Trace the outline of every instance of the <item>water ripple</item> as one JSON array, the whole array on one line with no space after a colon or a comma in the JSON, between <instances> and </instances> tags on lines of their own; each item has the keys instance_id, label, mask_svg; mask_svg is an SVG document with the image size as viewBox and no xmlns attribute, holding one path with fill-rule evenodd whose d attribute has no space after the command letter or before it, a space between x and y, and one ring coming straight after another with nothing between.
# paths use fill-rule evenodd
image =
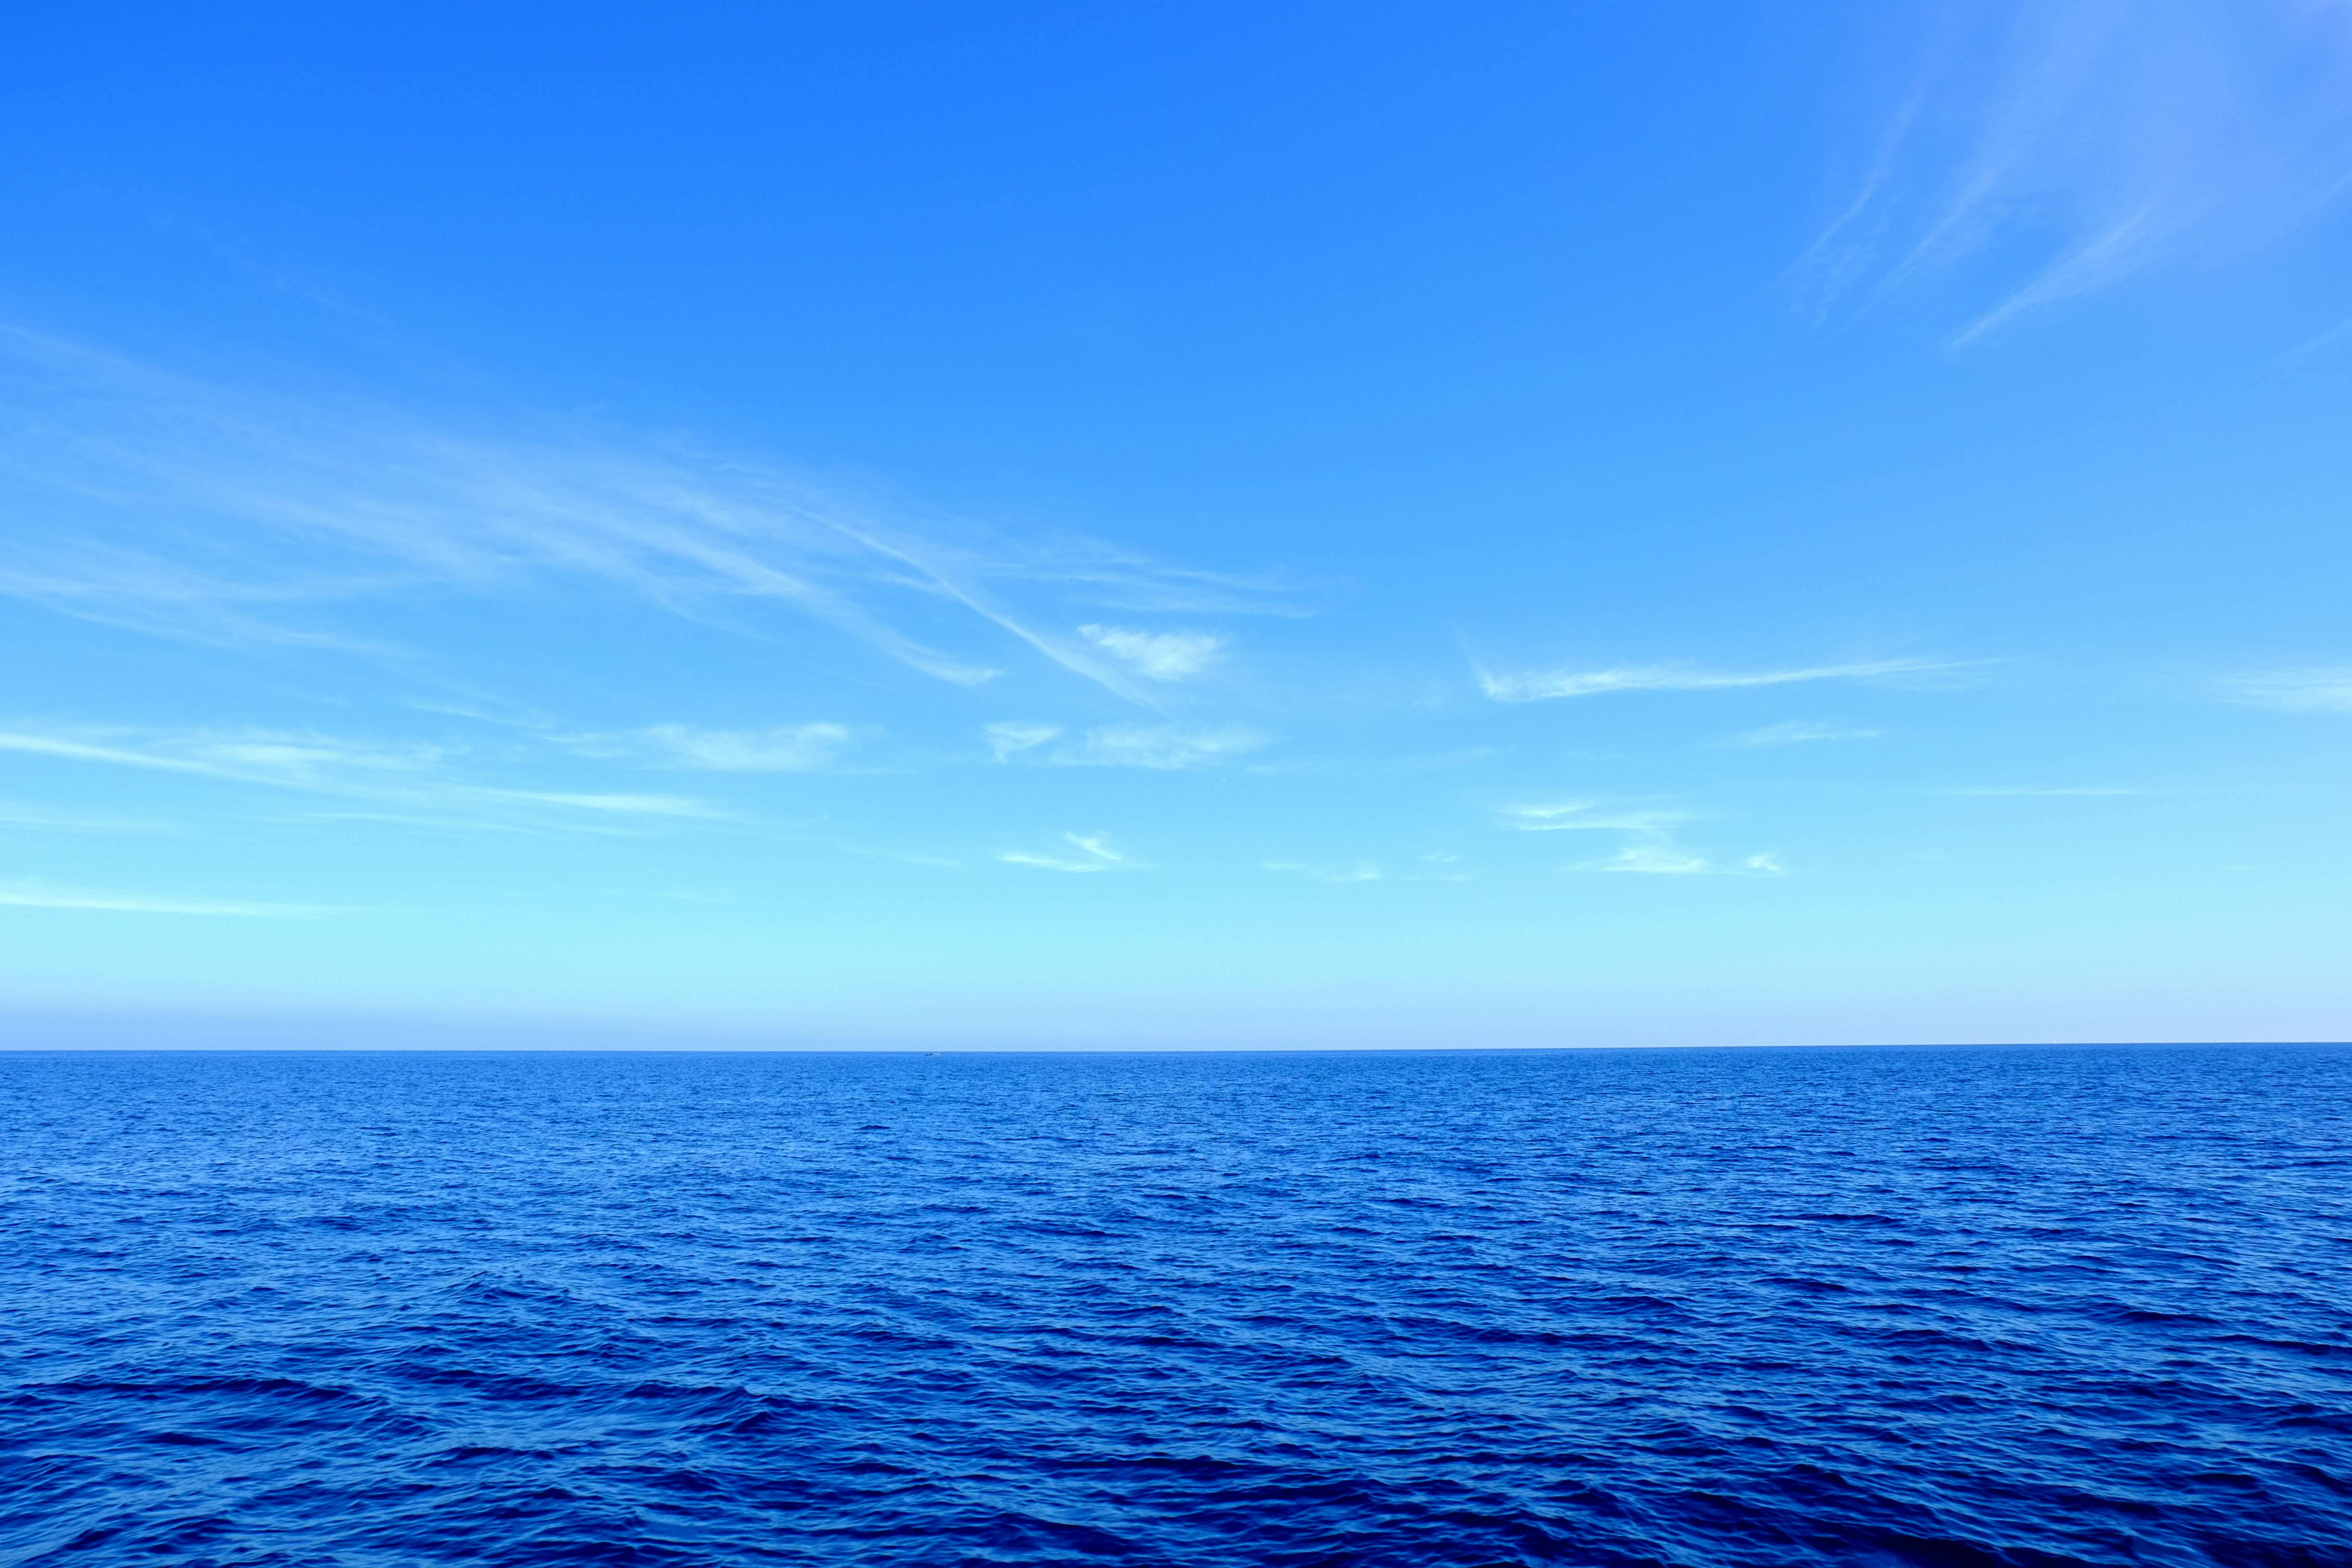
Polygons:
<instances>
[{"instance_id":1,"label":"water ripple","mask_svg":"<svg viewBox=\"0 0 2352 1568\"><path fill-rule=\"evenodd\" d=\"M2307 1565L2352 1563L2352 1052L2333 1048L994 1057L0 1055L0 1553L21 1564L877 1564L1494 1565Z\"/></svg>"}]
</instances>

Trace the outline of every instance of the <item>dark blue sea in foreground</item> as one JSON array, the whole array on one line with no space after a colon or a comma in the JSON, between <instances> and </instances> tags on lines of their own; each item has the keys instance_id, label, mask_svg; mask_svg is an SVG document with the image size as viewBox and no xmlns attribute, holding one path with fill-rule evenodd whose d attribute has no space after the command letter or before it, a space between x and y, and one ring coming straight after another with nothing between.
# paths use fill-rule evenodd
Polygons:
<instances>
[{"instance_id":1,"label":"dark blue sea in foreground","mask_svg":"<svg viewBox=\"0 0 2352 1568\"><path fill-rule=\"evenodd\" d=\"M0 1559L37 1564L2352 1564L2352 1050L2310 1047L1107 1056L0 1055Z\"/></svg>"}]
</instances>

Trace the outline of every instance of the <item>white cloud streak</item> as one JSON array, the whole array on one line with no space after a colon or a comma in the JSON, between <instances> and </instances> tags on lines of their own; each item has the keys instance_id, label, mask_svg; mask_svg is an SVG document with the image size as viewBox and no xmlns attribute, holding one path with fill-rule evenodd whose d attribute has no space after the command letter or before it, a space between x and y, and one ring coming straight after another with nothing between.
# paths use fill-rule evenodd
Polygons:
<instances>
[{"instance_id":1,"label":"white cloud streak","mask_svg":"<svg viewBox=\"0 0 2352 1568\"><path fill-rule=\"evenodd\" d=\"M603 819L726 819L727 814L698 800L672 795L567 791L502 787L452 780L445 775L446 753L432 746L384 747L337 741L314 735L197 731L65 735L0 731L0 752L198 777L364 802L446 821L479 820L571 827Z\"/></svg>"},{"instance_id":2,"label":"white cloud streak","mask_svg":"<svg viewBox=\"0 0 2352 1568\"><path fill-rule=\"evenodd\" d=\"M1756 749L1811 742L1864 741L1882 738L1885 731L1847 726L1829 721L1792 721L1769 725L1723 738L1710 743L1720 748Z\"/></svg>"},{"instance_id":3,"label":"white cloud streak","mask_svg":"<svg viewBox=\"0 0 2352 1568\"><path fill-rule=\"evenodd\" d=\"M1041 746L1063 734L1061 727L1050 724L1016 722L991 723L983 728L993 759L1001 763Z\"/></svg>"},{"instance_id":4,"label":"white cloud streak","mask_svg":"<svg viewBox=\"0 0 2352 1568\"><path fill-rule=\"evenodd\" d=\"M1192 643L1145 642L1123 651L1042 630L1055 605L1196 605L1230 613L1297 613L1301 600L1284 584L1161 565L1135 553L1085 539L1017 540L900 503L863 504L782 470L674 445L604 441L499 443L455 436L384 410L277 403L210 386L55 337L0 325L0 471L32 494L0 545L0 592L111 624L217 640L371 647L335 622L352 602L446 589L487 595L564 578L602 580L680 615L718 622L770 605L821 621L915 669L960 685L993 679L1006 636L1074 673L1149 706L1148 683L1208 655Z\"/></svg>"},{"instance_id":5,"label":"white cloud streak","mask_svg":"<svg viewBox=\"0 0 2352 1568\"><path fill-rule=\"evenodd\" d=\"M1265 869L1305 876L1314 880L1335 885L1355 885L1379 881L1383 879L1382 868L1376 863L1367 859L1347 863L1320 865L1289 861L1271 861L1263 863Z\"/></svg>"},{"instance_id":6,"label":"white cloud streak","mask_svg":"<svg viewBox=\"0 0 2352 1568\"><path fill-rule=\"evenodd\" d=\"M0 882L0 906L83 912L110 912L249 919L313 919L338 912L330 907L197 899L54 887L34 882Z\"/></svg>"},{"instance_id":7,"label":"white cloud streak","mask_svg":"<svg viewBox=\"0 0 2352 1568\"><path fill-rule=\"evenodd\" d=\"M660 724L635 731L565 738L564 744L581 754L600 757L640 757L663 766L716 772L822 772L834 766L854 738L847 726L832 722L813 722L751 731L706 730L680 724Z\"/></svg>"},{"instance_id":8,"label":"white cloud streak","mask_svg":"<svg viewBox=\"0 0 2352 1568\"><path fill-rule=\"evenodd\" d=\"M1157 681L1178 681L1204 672L1221 658L1225 646L1223 637L1196 632L1151 633L1089 623L1077 628L1083 637L1144 676Z\"/></svg>"},{"instance_id":9,"label":"white cloud streak","mask_svg":"<svg viewBox=\"0 0 2352 1568\"><path fill-rule=\"evenodd\" d=\"M1507 748L1481 746L1438 753L1409 754L1387 759L1345 758L1302 758L1249 764L1248 772L1266 775L1333 774L1375 777L1423 773L1475 765L1505 754Z\"/></svg>"},{"instance_id":10,"label":"white cloud streak","mask_svg":"<svg viewBox=\"0 0 2352 1568\"><path fill-rule=\"evenodd\" d=\"M1676 876L1707 874L1717 869L1708 859L1663 844L1636 843L1624 846L1612 857L1600 861L1581 863L1570 868L1584 872L1618 873Z\"/></svg>"},{"instance_id":11,"label":"white cloud streak","mask_svg":"<svg viewBox=\"0 0 2352 1568\"><path fill-rule=\"evenodd\" d=\"M1614 806L1595 801L1569 801L1558 803L1504 806L1495 814L1497 826L1520 832L1588 831L1616 832L1625 837L1615 852L1605 858L1571 864L1571 871L1657 875L1782 875L1786 872L1771 854L1754 854L1727 866L1675 844L1673 830L1680 824L1698 819L1697 814L1655 808Z\"/></svg>"},{"instance_id":12,"label":"white cloud streak","mask_svg":"<svg viewBox=\"0 0 2352 1568\"><path fill-rule=\"evenodd\" d=\"M997 723L984 728L992 754L999 763L1026 760L1055 766L1131 767L1160 771L1177 771L1213 766L1257 752L1271 743L1269 737L1241 726L1192 728L1172 725L1126 724L1097 727L1068 738L1060 727L1048 724Z\"/></svg>"},{"instance_id":13,"label":"white cloud streak","mask_svg":"<svg viewBox=\"0 0 2352 1568\"><path fill-rule=\"evenodd\" d=\"M1062 840L1076 850L1078 854L1043 854L1016 850L1000 851L997 858L1002 863L1067 873L1093 873L1142 868L1112 846L1108 835L1098 831L1092 834L1065 833Z\"/></svg>"},{"instance_id":14,"label":"white cloud streak","mask_svg":"<svg viewBox=\"0 0 2352 1568\"><path fill-rule=\"evenodd\" d=\"M1800 264L1796 279L1814 311L1946 289L1969 301L1961 343L2024 317L2161 271L2227 259L2283 240L2344 199L2352 159L2352 6L2342 0L1991 0L1966 7L1894 8L1888 15L1922 28L1918 73L1892 112L1853 197Z\"/></svg>"},{"instance_id":15,"label":"white cloud streak","mask_svg":"<svg viewBox=\"0 0 2352 1568\"><path fill-rule=\"evenodd\" d=\"M1703 875L1759 876L1775 877L1787 874L1776 857L1769 854L1754 854L1727 865L1666 844L1635 843L1623 846L1612 858L1570 866L1570 870L1585 873L1684 876Z\"/></svg>"},{"instance_id":16,"label":"white cloud streak","mask_svg":"<svg viewBox=\"0 0 2352 1568\"><path fill-rule=\"evenodd\" d=\"M1636 834L1661 834L1677 824L1695 819L1691 813L1649 808L1622 809L1589 801L1572 801L1551 804L1508 805L1497 809L1497 825L1511 830L1526 832L1573 831L1614 831Z\"/></svg>"},{"instance_id":17,"label":"white cloud streak","mask_svg":"<svg viewBox=\"0 0 2352 1568\"><path fill-rule=\"evenodd\" d=\"M1055 761L1067 765L1132 767L1166 771L1212 766L1265 748L1267 738L1237 725L1211 729L1187 729L1172 726L1119 725L1091 730L1076 743L1056 753Z\"/></svg>"},{"instance_id":18,"label":"white cloud streak","mask_svg":"<svg viewBox=\"0 0 2352 1568\"><path fill-rule=\"evenodd\" d=\"M169 831L172 825L150 819L77 811L63 811L37 805L20 802L0 801L0 828L17 828L66 833L126 833L136 834Z\"/></svg>"},{"instance_id":19,"label":"white cloud streak","mask_svg":"<svg viewBox=\"0 0 2352 1568\"><path fill-rule=\"evenodd\" d=\"M2101 786L1994 787L1951 787L1937 792L1949 796L1991 798L2088 798L2137 796L2150 793L2138 788Z\"/></svg>"},{"instance_id":20,"label":"white cloud streak","mask_svg":"<svg viewBox=\"0 0 2352 1568\"><path fill-rule=\"evenodd\" d=\"M1732 689L1834 679L1874 680L1963 668L1959 662L1915 659L1895 659L1755 671L1714 671L1671 665L1497 673L1480 668L1476 673L1486 695L1497 701L1522 702L1633 691L1683 691Z\"/></svg>"},{"instance_id":21,"label":"white cloud streak","mask_svg":"<svg viewBox=\"0 0 2352 1568\"><path fill-rule=\"evenodd\" d=\"M2250 704L2292 712L2352 713L2352 667L2273 670L2240 679L2230 687L2231 696Z\"/></svg>"},{"instance_id":22,"label":"white cloud streak","mask_svg":"<svg viewBox=\"0 0 2352 1568\"><path fill-rule=\"evenodd\" d=\"M147 737L147 749L63 735L0 731L0 751L293 788L340 790L355 775L425 773L438 764L444 753L433 747L379 747L341 742L319 737L247 732L226 734L198 732Z\"/></svg>"}]
</instances>

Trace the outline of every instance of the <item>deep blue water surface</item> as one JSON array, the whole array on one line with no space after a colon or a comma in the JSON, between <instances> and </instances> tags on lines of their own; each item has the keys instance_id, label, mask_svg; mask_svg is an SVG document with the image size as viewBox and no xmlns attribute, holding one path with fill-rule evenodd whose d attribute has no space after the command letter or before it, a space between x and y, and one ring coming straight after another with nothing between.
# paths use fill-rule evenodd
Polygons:
<instances>
[{"instance_id":1,"label":"deep blue water surface","mask_svg":"<svg viewBox=\"0 0 2352 1568\"><path fill-rule=\"evenodd\" d=\"M0 1561L47 1564L2341 1564L2352 1549L2352 1050L2250 1047L1196 1056L0 1055Z\"/></svg>"}]
</instances>

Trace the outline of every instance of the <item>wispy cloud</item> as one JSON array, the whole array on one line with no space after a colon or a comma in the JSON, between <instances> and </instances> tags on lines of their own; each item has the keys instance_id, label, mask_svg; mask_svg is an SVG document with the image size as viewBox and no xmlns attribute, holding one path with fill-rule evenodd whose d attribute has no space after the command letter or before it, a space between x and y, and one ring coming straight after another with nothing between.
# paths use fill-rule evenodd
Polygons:
<instances>
[{"instance_id":1,"label":"wispy cloud","mask_svg":"<svg viewBox=\"0 0 2352 1568\"><path fill-rule=\"evenodd\" d=\"M1780 876L1787 874L1774 855L1755 853L1727 865L1665 844L1634 843L1622 847L1615 855L1604 859L1577 864L1568 868L1576 872L1681 876L1700 875Z\"/></svg>"},{"instance_id":2,"label":"wispy cloud","mask_svg":"<svg viewBox=\"0 0 2352 1568\"><path fill-rule=\"evenodd\" d=\"M383 746L317 736L248 731L42 732L21 730L0 731L0 752L184 775L363 802L416 816L449 820L473 818L561 826L610 818L724 820L729 815L698 799L665 794L536 789L484 784L447 776L446 752L432 746Z\"/></svg>"},{"instance_id":3,"label":"wispy cloud","mask_svg":"<svg viewBox=\"0 0 2352 1568\"><path fill-rule=\"evenodd\" d=\"M2352 666L2267 671L2240 679L2229 685L2230 694L2243 702L2288 711L2352 713Z\"/></svg>"},{"instance_id":4,"label":"wispy cloud","mask_svg":"<svg viewBox=\"0 0 2352 1568\"><path fill-rule=\"evenodd\" d=\"M2326 355L2352 343L2352 318L2340 321L2284 351L2278 358L2281 363Z\"/></svg>"},{"instance_id":5,"label":"wispy cloud","mask_svg":"<svg viewBox=\"0 0 2352 1568\"><path fill-rule=\"evenodd\" d=\"M1080 742L1056 754L1058 762L1079 765L1137 767L1158 770L1187 769L1213 765L1263 749L1269 742L1266 737L1239 725L1194 730L1176 726L1118 725L1089 730Z\"/></svg>"},{"instance_id":6,"label":"wispy cloud","mask_svg":"<svg viewBox=\"0 0 2352 1568\"><path fill-rule=\"evenodd\" d=\"M508 802L561 806L579 811L625 816L707 819L723 818L728 815L699 800L674 795L628 793L539 791L467 785L452 787L452 798L471 802Z\"/></svg>"},{"instance_id":7,"label":"wispy cloud","mask_svg":"<svg viewBox=\"0 0 2352 1568\"><path fill-rule=\"evenodd\" d=\"M0 828L19 828L68 833L149 833L168 831L171 825L152 819L53 808L29 803L0 801Z\"/></svg>"},{"instance_id":8,"label":"wispy cloud","mask_svg":"<svg viewBox=\"0 0 2352 1568\"><path fill-rule=\"evenodd\" d=\"M1133 767L1166 771L1211 766L1260 751L1271 742L1267 736L1241 726L1191 728L1175 725L1125 724L1097 727L1067 738L1060 726L1010 722L987 725L984 731L995 761L1026 760L1058 766Z\"/></svg>"},{"instance_id":9,"label":"wispy cloud","mask_svg":"<svg viewBox=\"0 0 2352 1568\"><path fill-rule=\"evenodd\" d=\"M813 722L749 731L699 729L680 724L658 724L641 730L564 738L568 747L584 755L602 757L638 757L666 766L722 772L817 772L832 767L854 739L849 727L835 722Z\"/></svg>"},{"instance_id":10,"label":"wispy cloud","mask_svg":"<svg viewBox=\"0 0 2352 1568\"><path fill-rule=\"evenodd\" d=\"M1077 628L1086 639L1145 677L1159 681L1177 681L1202 673L1218 661L1225 647L1224 639L1210 634L1192 632L1153 633L1089 623Z\"/></svg>"},{"instance_id":11,"label":"wispy cloud","mask_svg":"<svg viewBox=\"0 0 2352 1568\"><path fill-rule=\"evenodd\" d=\"M338 912L331 907L184 898L66 888L25 881L0 882L0 906L73 911L112 912L252 919L312 919Z\"/></svg>"},{"instance_id":12,"label":"wispy cloud","mask_svg":"<svg viewBox=\"0 0 2352 1568\"><path fill-rule=\"evenodd\" d=\"M1635 843L1622 847L1615 855L1605 859L1581 863L1570 868L1577 871L1681 876L1708 873L1716 868L1708 859L1663 844Z\"/></svg>"},{"instance_id":13,"label":"wispy cloud","mask_svg":"<svg viewBox=\"0 0 2352 1568\"><path fill-rule=\"evenodd\" d=\"M252 731L151 733L126 743L119 731L84 735L0 731L0 751L294 788L343 790L358 779L428 772L443 759L440 749L427 746L382 746L346 742L312 735L290 735Z\"/></svg>"},{"instance_id":14,"label":"wispy cloud","mask_svg":"<svg viewBox=\"0 0 2352 1568\"><path fill-rule=\"evenodd\" d=\"M1693 813L1658 808L1614 806L1593 801L1570 801L1547 804L1505 805L1495 813L1498 826L1516 831L1531 832L1569 831L1614 831L1637 834L1657 834L1695 817Z\"/></svg>"},{"instance_id":15,"label":"wispy cloud","mask_svg":"<svg viewBox=\"0 0 2352 1568\"><path fill-rule=\"evenodd\" d=\"M1292 861L1270 861L1263 863L1265 869L1305 876L1314 880L1337 885L1347 885L1367 883L1382 879L1382 870L1377 863L1368 860L1332 864L1314 864Z\"/></svg>"},{"instance_id":16,"label":"wispy cloud","mask_svg":"<svg viewBox=\"0 0 2352 1568\"><path fill-rule=\"evenodd\" d=\"M1809 742L1863 741L1882 738L1884 731L1857 728L1829 721L1792 721L1769 725L1720 739L1710 743L1722 748L1765 748Z\"/></svg>"},{"instance_id":17,"label":"wispy cloud","mask_svg":"<svg viewBox=\"0 0 2352 1568\"><path fill-rule=\"evenodd\" d=\"M2151 792L2139 788L2104 786L1968 786L1945 788L1937 793L1951 796L2000 798L2117 797L2143 795Z\"/></svg>"},{"instance_id":18,"label":"wispy cloud","mask_svg":"<svg viewBox=\"0 0 2352 1568\"><path fill-rule=\"evenodd\" d=\"M983 731L994 760L1003 762L1055 740L1063 733L1062 728L1052 724L1007 721L986 725Z\"/></svg>"},{"instance_id":19,"label":"wispy cloud","mask_svg":"<svg viewBox=\"0 0 2352 1568\"><path fill-rule=\"evenodd\" d=\"M1250 763L1247 772L1260 774L1336 774L1373 777L1431 772L1475 765L1506 754L1507 748L1479 746L1436 753L1410 754L1385 759L1347 758L1303 758Z\"/></svg>"},{"instance_id":20,"label":"wispy cloud","mask_svg":"<svg viewBox=\"0 0 2352 1568\"><path fill-rule=\"evenodd\" d=\"M2282 240L2343 199L2352 155L2352 6L2337 0L1993 0L1969 7L1896 8L1890 14L1921 28L1919 70L1890 115L1850 203L1821 236L1797 271L1805 301L1817 310L1946 289L1966 300L1962 342L2018 319L2164 269L2211 262Z\"/></svg>"},{"instance_id":21,"label":"wispy cloud","mask_svg":"<svg viewBox=\"0 0 2352 1568\"><path fill-rule=\"evenodd\" d=\"M1070 873L1089 873L1141 868L1112 846L1108 834L1097 832L1091 834L1065 833L1062 837L1076 853L1041 854L1018 850L1000 851L996 858L1006 864Z\"/></svg>"},{"instance_id":22,"label":"wispy cloud","mask_svg":"<svg viewBox=\"0 0 2352 1568\"><path fill-rule=\"evenodd\" d=\"M1678 691L1741 689L1834 679L1873 680L1964 668L1959 662L1916 659L1893 659L1763 670L1721 671L1671 665L1559 669L1505 673L1478 669L1478 679L1486 696L1498 701L1519 702L1630 691Z\"/></svg>"},{"instance_id":23,"label":"wispy cloud","mask_svg":"<svg viewBox=\"0 0 2352 1568\"><path fill-rule=\"evenodd\" d=\"M321 627L289 625L284 615L341 605L393 590L400 584L389 579L292 574L270 582L243 581L206 573L91 537L44 543L36 529L16 545L16 559L0 556L0 595L38 603L102 626L221 646L283 646L389 658L401 651L382 641Z\"/></svg>"},{"instance_id":24,"label":"wispy cloud","mask_svg":"<svg viewBox=\"0 0 2352 1568\"><path fill-rule=\"evenodd\" d=\"M1700 819L1700 814L1671 809L1581 800L1504 806L1495 814L1498 826L1523 832L1584 831L1616 832L1624 838L1614 853L1601 859L1574 863L1566 868L1580 872L1613 872L1658 875L1783 875L1785 870L1770 854L1755 854L1729 863L1718 861L1675 843L1674 830L1681 824Z\"/></svg>"},{"instance_id":25,"label":"wispy cloud","mask_svg":"<svg viewBox=\"0 0 2352 1568\"><path fill-rule=\"evenodd\" d=\"M1020 647L1123 695L1148 703L1150 683L1210 655L1181 634L1118 646L1045 630L1074 605L1201 606L1229 614L1296 612L1304 601L1285 583L1160 564L1134 552L1083 538L1015 538L898 501L857 498L782 469L673 443L598 439L495 442L453 434L382 408L278 401L192 380L55 337L0 325L0 467L54 504L18 515L0 548L0 592L115 624L216 639L366 646L337 620L350 603L424 592L494 594L567 578L612 583L677 614L724 624L771 606L823 622L913 668L961 685L986 682Z\"/></svg>"}]
</instances>

